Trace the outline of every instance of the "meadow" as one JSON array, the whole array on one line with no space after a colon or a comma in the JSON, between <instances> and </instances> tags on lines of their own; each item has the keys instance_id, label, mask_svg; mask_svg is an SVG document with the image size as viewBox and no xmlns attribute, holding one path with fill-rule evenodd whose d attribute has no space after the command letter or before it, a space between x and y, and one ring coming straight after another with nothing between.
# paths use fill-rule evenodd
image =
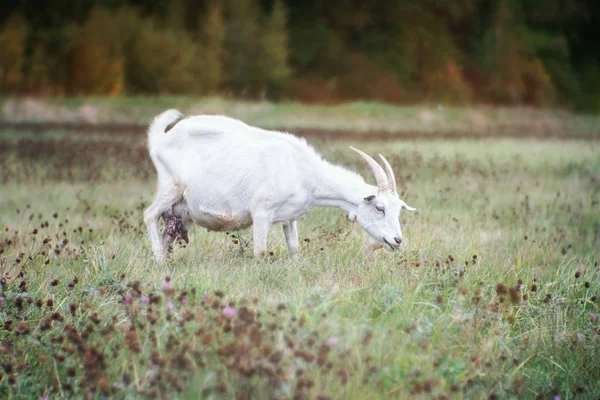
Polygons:
<instances>
[{"instance_id":1,"label":"meadow","mask_svg":"<svg viewBox=\"0 0 600 400\"><path fill-rule=\"evenodd\" d=\"M523 131L524 139L494 135L488 139L423 137L400 140L369 140L369 129L379 129L379 117L400 118L394 111L363 104L356 107L363 123L354 125L356 136L312 138L308 141L327 159L359 172L370 182L373 178L361 159L347 147L351 144L371 154L383 153L395 169L402 198L419 212L401 214L405 243L400 253L378 252L365 260L361 249L367 236L338 209L314 209L299 222L300 260L289 258L280 226L272 227L267 259L253 260L251 232L209 232L197 226L190 231L190 245L175 244L168 265L155 265L142 216L154 193L156 175L148 156L143 133L5 129L0 132L0 345L0 398L212 398L383 399L394 398L543 399L598 398L600 394L600 148L596 118L548 116L557 130L568 131L560 138L545 138ZM289 125L290 132L307 120L308 128L350 130L353 121L334 108L327 119L298 118ZM434 133L451 128L428 121L421 110L401 109L418 129L419 121ZM586 138L571 137L565 121L586 128ZM480 114L516 116L533 111L483 110ZM467 111L457 113L475 131L480 120ZM520 130L549 126L524 117ZM300 115L323 112L309 108L299 110ZM283 117L271 125L286 126ZM80 105L60 104L63 109Z\"/></svg>"}]
</instances>

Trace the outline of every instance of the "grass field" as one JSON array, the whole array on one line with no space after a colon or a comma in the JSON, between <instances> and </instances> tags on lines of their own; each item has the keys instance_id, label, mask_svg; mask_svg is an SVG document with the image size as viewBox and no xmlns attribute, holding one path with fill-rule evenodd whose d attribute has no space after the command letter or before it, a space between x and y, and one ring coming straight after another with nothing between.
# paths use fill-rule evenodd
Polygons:
<instances>
[{"instance_id":1,"label":"grass field","mask_svg":"<svg viewBox=\"0 0 600 400\"><path fill-rule=\"evenodd\" d=\"M248 102L218 98L156 97L125 97L121 98L24 99L0 99L0 117L6 121L82 122L94 124L132 123L146 125L157 114L169 108L178 108L187 115L204 114L221 114L238 118L250 124L258 125L265 128L328 132L332 134L343 131L359 132L368 136L374 133L393 133L398 134L417 133L424 137L434 137L442 132L454 137L469 136L475 133L490 136L515 136L600 138L600 118L596 115L581 115L562 110L544 110L525 107L450 107L436 104L408 106L387 105L369 102L358 102L335 105L307 105L291 102L274 103L268 102Z\"/></svg>"},{"instance_id":2,"label":"grass field","mask_svg":"<svg viewBox=\"0 0 600 400\"><path fill-rule=\"evenodd\" d=\"M314 209L300 221L301 259L296 263L288 256L280 226L272 228L269 247L272 253L264 262L253 260L250 231L217 233L194 227L189 246L176 245L169 264L155 266L141 215L152 199L156 177L141 135L68 134L58 131L34 134L0 131L0 256L3 280L0 307L1 364L0 397L5 398L221 398L399 399L414 398L599 398L600 383L600 141L491 139L487 140L360 142L310 140L326 158L358 171L372 181L366 167L348 144L374 154L382 151L395 168L403 199L420 211L401 215L405 244L401 253L380 252L364 260L361 248L366 235L339 210Z\"/></svg>"}]
</instances>

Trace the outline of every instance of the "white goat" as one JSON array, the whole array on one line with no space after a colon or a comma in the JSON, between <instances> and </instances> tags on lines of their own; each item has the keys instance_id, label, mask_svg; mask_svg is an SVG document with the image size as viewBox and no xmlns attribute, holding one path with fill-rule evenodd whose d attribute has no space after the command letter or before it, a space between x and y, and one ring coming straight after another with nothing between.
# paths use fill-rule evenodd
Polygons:
<instances>
[{"instance_id":1,"label":"white goat","mask_svg":"<svg viewBox=\"0 0 600 400\"><path fill-rule=\"evenodd\" d=\"M265 130L247 125L240 121L222 116L202 116L184 117L178 110L168 110L155 117L148 130L148 148L158 175L158 182L155 200L143 215L148 229L155 258L159 263L165 260L168 248L174 239L187 239L187 227L191 221L213 231L234 231L253 225L254 256L260 259L266 252L269 227L275 223L282 223L288 248L293 256L298 252L297 220L315 206L337 207L348 213L351 220L356 220L370 236L367 252L382 247L390 251L396 250L403 243L399 219L400 209L415 210L398 197L394 174L387 160L381 156L385 170L371 157L359 150L352 148L364 158L373 171L378 186L367 185L360 175L325 161L303 140L289 134ZM162 216L165 220L166 226L164 233L159 234L158 219Z\"/></svg>"}]
</instances>

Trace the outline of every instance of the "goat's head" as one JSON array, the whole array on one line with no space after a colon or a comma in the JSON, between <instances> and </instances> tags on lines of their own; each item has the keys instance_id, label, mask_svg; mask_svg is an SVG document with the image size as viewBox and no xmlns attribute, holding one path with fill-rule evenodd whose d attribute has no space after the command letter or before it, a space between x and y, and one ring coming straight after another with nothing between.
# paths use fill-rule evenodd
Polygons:
<instances>
[{"instance_id":1,"label":"goat's head","mask_svg":"<svg viewBox=\"0 0 600 400\"><path fill-rule=\"evenodd\" d=\"M366 193L364 198L359 205L355 215L351 215L370 236L368 249L373 250L379 248L384 248L389 251L393 251L401 247L403 238L399 220L400 210L405 209L411 211L417 210L409 206L398 197L394 172L386 159L380 154L385 170L371 157L358 149L350 147L362 156L371 168L377 183L377 193Z\"/></svg>"}]
</instances>

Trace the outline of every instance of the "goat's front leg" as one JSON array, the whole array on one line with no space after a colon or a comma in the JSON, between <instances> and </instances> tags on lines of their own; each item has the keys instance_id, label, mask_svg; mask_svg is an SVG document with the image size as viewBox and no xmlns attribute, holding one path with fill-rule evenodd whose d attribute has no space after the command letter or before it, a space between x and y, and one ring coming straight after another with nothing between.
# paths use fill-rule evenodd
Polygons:
<instances>
[{"instance_id":1,"label":"goat's front leg","mask_svg":"<svg viewBox=\"0 0 600 400\"><path fill-rule=\"evenodd\" d=\"M299 246L298 238L297 225L297 221L293 221L288 224L284 224L283 227L285 237L289 252L295 258L297 254Z\"/></svg>"},{"instance_id":2,"label":"goat's front leg","mask_svg":"<svg viewBox=\"0 0 600 400\"><path fill-rule=\"evenodd\" d=\"M253 216L253 233L254 251L254 255L257 260L262 258L266 255L267 251L267 246L269 229L271 224L271 219L265 216L257 215L259 216Z\"/></svg>"}]
</instances>

